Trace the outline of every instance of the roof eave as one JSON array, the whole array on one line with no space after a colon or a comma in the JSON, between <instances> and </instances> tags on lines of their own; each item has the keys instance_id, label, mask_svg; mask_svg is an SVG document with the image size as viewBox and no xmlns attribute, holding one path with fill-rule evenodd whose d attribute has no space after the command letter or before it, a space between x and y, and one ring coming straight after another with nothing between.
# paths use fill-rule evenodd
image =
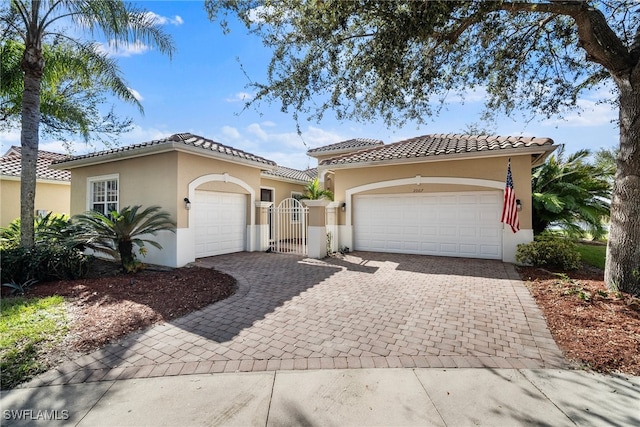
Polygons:
<instances>
[{"instance_id":1,"label":"roof eave","mask_svg":"<svg viewBox=\"0 0 640 427\"><path fill-rule=\"evenodd\" d=\"M296 184L302 185L306 185L309 183L308 182L312 181L312 177L311 179L310 177L308 181L300 180L293 178L289 178L272 175L264 173L261 173L261 178L273 180L281 182Z\"/></svg>"},{"instance_id":2,"label":"roof eave","mask_svg":"<svg viewBox=\"0 0 640 427\"><path fill-rule=\"evenodd\" d=\"M467 153L443 154L437 155L406 158L396 158L387 160L355 162L351 163L320 164L318 168L333 170L366 167L386 166L390 165L424 163L428 162L460 160L478 158L484 158L503 157L513 155L529 155L540 154L544 159L557 148L557 144L541 146L518 148L491 150L485 150ZM532 158L532 165L534 161Z\"/></svg>"},{"instance_id":3,"label":"roof eave","mask_svg":"<svg viewBox=\"0 0 640 427\"><path fill-rule=\"evenodd\" d=\"M384 146L384 144L378 144L375 145L345 148L333 150L320 151L312 153L311 154L308 150L307 155L311 157L317 158L322 157L329 155L334 156L368 150Z\"/></svg>"},{"instance_id":4,"label":"roof eave","mask_svg":"<svg viewBox=\"0 0 640 427\"><path fill-rule=\"evenodd\" d=\"M213 158L247 166L258 168L262 170L273 170L278 166L246 159L237 158L211 150L204 149L199 147L186 145L181 142L170 142L161 144L135 148L131 150L119 151L98 156L65 161L60 163L54 163L50 166L54 169L65 170L91 166L117 161L130 159L147 156L153 154L160 154L173 151L183 152Z\"/></svg>"}]
</instances>

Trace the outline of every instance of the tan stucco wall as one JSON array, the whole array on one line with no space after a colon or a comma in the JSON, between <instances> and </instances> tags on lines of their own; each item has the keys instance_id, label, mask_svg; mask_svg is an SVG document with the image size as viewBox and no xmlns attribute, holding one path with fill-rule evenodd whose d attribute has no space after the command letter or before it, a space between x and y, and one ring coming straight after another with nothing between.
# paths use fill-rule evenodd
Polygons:
<instances>
[{"instance_id":1,"label":"tan stucco wall","mask_svg":"<svg viewBox=\"0 0 640 427\"><path fill-rule=\"evenodd\" d=\"M87 192L88 188L87 179L94 177L115 174L119 174L119 203L120 209L127 206L138 205L145 207L153 205L158 205L171 214L172 218L176 218L177 207L176 202L176 190L177 172L176 163L177 153L163 153L154 155L105 163L103 164L72 169L71 190L71 214L82 213L88 209Z\"/></svg>"},{"instance_id":2,"label":"tan stucco wall","mask_svg":"<svg viewBox=\"0 0 640 427\"><path fill-rule=\"evenodd\" d=\"M182 207L184 204L183 199L188 196L189 184L198 178L208 175L227 175L243 182L252 189L256 201L260 198L260 169L241 164L237 164L221 160L180 152L178 156L177 185L177 201L181 207L178 211L178 227L188 227L188 212ZM215 181L209 181L198 186L197 189L211 191L250 194L249 190L233 182ZM247 196L247 203L246 212L250 212L256 208L251 205L251 198ZM251 215L247 215L247 224L249 224Z\"/></svg>"},{"instance_id":3,"label":"tan stucco wall","mask_svg":"<svg viewBox=\"0 0 640 427\"><path fill-rule=\"evenodd\" d=\"M432 162L411 164L339 169L335 169L335 200L352 203L352 200L346 200L346 191L352 188L372 183L407 178L412 178L418 175L425 177L448 177L482 179L505 183L508 157L497 157L496 158L472 159ZM521 228L525 229L531 228L531 158L528 154L519 156L511 156L511 165L516 197L522 200L523 208L519 215ZM418 185L399 186L369 191L357 194L394 194L418 192L422 193L450 191L485 191L492 188L463 185L422 184ZM339 212L339 224L345 224L345 213Z\"/></svg>"},{"instance_id":4,"label":"tan stucco wall","mask_svg":"<svg viewBox=\"0 0 640 427\"><path fill-rule=\"evenodd\" d=\"M265 178L263 178L261 182L261 187L275 190L274 191L274 205L277 206L283 200L291 197L292 192L299 193L304 193L304 186Z\"/></svg>"},{"instance_id":5,"label":"tan stucco wall","mask_svg":"<svg viewBox=\"0 0 640 427\"><path fill-rule=\"evenodd\" d=\"M216 174L227 174L242 181L254 191L255 196L259 199L260 181L260 170L252 167L182 152L169 152L78 168L72 170L72 185L71 208L73 214L87 210L87 179L92 177L119 173L120 207L136 204L148 205L161 205L177 222L178 228L188 228L188 212L184 207L184 198L189 196L189 184L201 176ZM248 190L232 182L215 181L203 183L196 188L200 190L249 194ZM247 204L251 202L247 196Z\"/></svg>"},{"instance_id":6,"label":"tan stucco wall","mask_svg":"<svg viewBox=\"0 0 640 427\"><path fill-rule=\"evenodd\" d=\"M66 182L57 183L37 182L36 187L35 210L43 210L66 214L70 214L70 184ZM15 179L0 179L0 227L5 227L12 221L20 216L20 181Z\"/></svg>"}]
</instances>

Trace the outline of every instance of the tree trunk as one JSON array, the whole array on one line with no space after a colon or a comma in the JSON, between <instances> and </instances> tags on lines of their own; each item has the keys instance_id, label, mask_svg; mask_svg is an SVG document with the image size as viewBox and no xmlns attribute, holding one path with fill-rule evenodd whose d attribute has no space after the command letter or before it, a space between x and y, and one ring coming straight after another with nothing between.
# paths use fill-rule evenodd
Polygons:
<instances>
[{"instance_id":1,"label":"tree trunk","mask_svg":"<svg viewBox=\"0 0 640 427\"><path fill-rule=\"evenodd\" d=\"M120 240L118 243L118 251L120 255L121 264L125 272L129 273L134 271L135 267L135 258L133 254L133 243L129 240Z\"/></svg>"},{"instance_id":2,"label":"tree trunk","mask_svg":"<svg viewBox=\"0 0 640 427\"><path fill-rule=\"evenodd\" d=\"M39 138L40 108L40 85L44 68L44 58L41 49L37 43L26 45L21 64L24 75L24 89L22 103L21 130L21 209L20 218L21 224L20 243L21 247L30 248L34 246L34 217L36 186L36 173Z\"/></svg>"},{"instance_id":3,"label":"tree trunk","mask_svg":"<svg viewBox=\"0 0 640 427\"><path fill-rule=\"evenodd\" d=\"M636 67L636 71L628 74L624 77L614 77L620 92L620 146L611 204L611 220L607 250L605 273L605 282L610 289L624 291L640 297L640 67Z\"/></svg>"}]
</instances>

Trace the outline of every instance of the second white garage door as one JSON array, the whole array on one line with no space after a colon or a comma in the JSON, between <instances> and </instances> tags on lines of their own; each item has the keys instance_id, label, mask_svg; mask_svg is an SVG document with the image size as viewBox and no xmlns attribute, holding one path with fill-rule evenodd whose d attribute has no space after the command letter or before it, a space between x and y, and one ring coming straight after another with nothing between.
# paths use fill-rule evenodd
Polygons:
<instances>
[{"instance_id":1,"label":"second white garage door","mask_svg":"<svg viewBox=\"0 0 640 427\"><path fill-rule=\"evenodd\" d=\"M196 190L192 206L192 218L194 222L195 238L195 258L243 251L245 247L246 219L246 195L242 194L214 192Z\"/></svg>"},{"instance_id":2,"label":"second white garage door","mask_svg":"<svg viewBox=\"0 0 640 427\"><path fill-rule=\"evenodd\" d=\"M502 225L500 221L502 201L502 191L484 191L482 192L471 192L383 195L364 195L355 197L353 222L354 232L354 246L356 250L479 258L502 259Z\"/></svg>"}]
</instances>

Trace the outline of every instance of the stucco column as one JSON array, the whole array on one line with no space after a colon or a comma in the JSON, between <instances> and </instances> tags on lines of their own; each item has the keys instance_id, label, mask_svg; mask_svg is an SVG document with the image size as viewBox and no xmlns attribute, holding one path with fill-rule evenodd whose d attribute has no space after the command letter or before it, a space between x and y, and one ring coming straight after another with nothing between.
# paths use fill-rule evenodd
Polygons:
<instances>
[{"instance_id":1,"label":"stucco column","mask_svg":"<svg viewBox=\"0 0 640 427\"><path fill-rule=\"evenodd\" d=\"M271 202L255 201L256 213L255 217L256 219L256 231L255 236L256 240L255 245L256 250L261 251L266 251L269 247L269 210L273 203Z\"/></svg>"},{"instance_id":2,"label":"stucco column","mask_svg":"<svg viewBox=\"0 0 640 427\"><path fill-rule=\"evenodd\" d=\"M326 229L327 235L331 237L329 250L333 253L338 251L339 245L338 218L338 210L341 205L341 202L334 201L329 204L326 208Z\"/></svg>"},{"instance_id":3,"label":"stucco column","mask_svg":"<svg viewBox=\"0 0 640 427\"><path fill-rule=\"evenodd\" d=\"M308 256L312 258L321 259L327 256L326 213L326 208L331 202L328 200L306 200L301 200L309 209L308 237Z\"/></svg>"}]
</instances>

